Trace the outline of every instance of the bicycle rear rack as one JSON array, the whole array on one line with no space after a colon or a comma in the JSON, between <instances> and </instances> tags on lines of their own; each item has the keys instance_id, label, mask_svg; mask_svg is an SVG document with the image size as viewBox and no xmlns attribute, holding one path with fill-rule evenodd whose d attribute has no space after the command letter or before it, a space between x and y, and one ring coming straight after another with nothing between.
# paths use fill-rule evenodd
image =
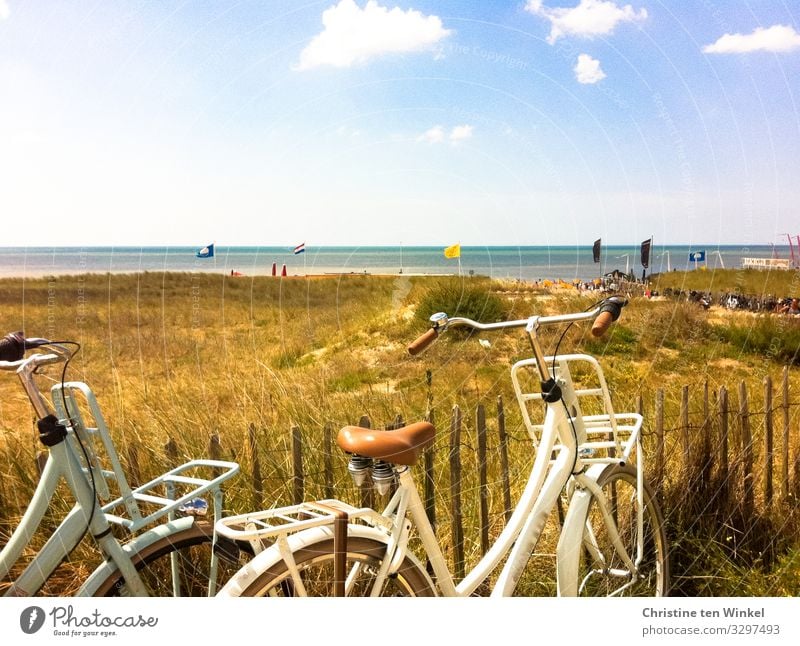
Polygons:
<instances>
[{"instance_id":1,"label":"bicycle rear rack","mask_svg":"<svg viewBox=\"0 0 800 646\"><path fill-rule=\"evenodd\" d=\"M88 480L93 482L99 499L104 503L102 510L110 522L120 525L134 532L165 517L173 520L177 514L203 515L203 508L194 507L191 503L205 494L213 495L214 502L214 519L218 520L222 512L222 495L221 484L240 471L238 463L216 460L192 460L132 489L123 471L118 454L94 393L83 382L68 382L51 387L51 394L57 416L68 421L68 438ZM101 448L106 460L101 460L101 452ZM89 418L93 425L86 422Z\"/></svg>"},{"instance_id":2,"label":"bicycle rear rack","mask_svg":"<svg viewBox=\"0 0 800 646\"><path fill-rule=\"evenodd\" d=\"M561 387L569 415L578 435L578 451L584 463L619 463L628 461L634 448L638 445L643 418L637 413L614 413L609 391L600 365L593 356L580 354L544 357L548 365L555 365L554 377ZM527 359L515 363L511 370L512 381L526 428L535 445L538 445L544 427L543 423L533 423L529 403L543 400L542 392L526 392L523 383L531 383L522 377L525 373L536 369L536 359ZM570 367L577 364L587 367L591 383L586 387L576 387ZM587 400L587 407L599 408L602 412L585 415L581 406L581 399Z\"/></svg>"},{"instance_id":3,"label":"bicycle rear rack","mask_svg":"<svg viewBox=\"0 0 800 646\"><path fill-rule=\"evenodd\" d=\"M337 499L328 499L320 501L309 502L234 516L225 517L216 523L215 531L220 535L236 542L248 541L255 553L262 551L268 542L307 529L324 526L333 526L337 519L341 518L343 513L347 515L347 521L360 520L371 526L391 531L393 527L392 520L369 508L358 508Z\"/></svg>"}]
</instances>

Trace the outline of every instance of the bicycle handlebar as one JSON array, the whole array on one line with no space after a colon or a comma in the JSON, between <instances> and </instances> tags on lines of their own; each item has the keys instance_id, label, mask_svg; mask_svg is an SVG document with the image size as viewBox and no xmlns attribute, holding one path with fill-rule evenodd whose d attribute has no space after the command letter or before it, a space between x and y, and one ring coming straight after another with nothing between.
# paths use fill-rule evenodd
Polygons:
<instances>
[{"instance_id":1,"label":"bicycle handlebar","mask_svg":"<svg viewBox=\"0 0 800 646\"><path fill-rule=\"evenodd\" d=\"M438 336L438 328L432 328L419 337L408 346L408 351L413 357L425 350Z\"/></svg>"},{"instance_id":2,"label":"bicycle handlebar","mask_svg":"<svg viewBox=\"0 0 800 646\"><path fill-rule=\"evenodd\" d=\"M593 336L598 337L602 336L608 328L612 322L616 321L621 314L621 309L627 302L623 300L617 300L612 297L603 302L599 308L599 313L596 318L592 327L591 332Z\"/></svg>"},{"instance_id":3,"label":"bicycle handlebar","mask_svg":"<svg viewBox=\"0 0 800 646\"><path fill-rule=\"evenodd\" d=\"M409 354L415 356L423 351L438 337L440 332L452 327L469 327L476 330L485 331L492 331L530 326L533 320L540 326L571 322L594 320L592 334L597 337L601 336L608 328L612 322L619 318L622 308L628 302L620 297L608 297L596 308L587 312L583 312L525 319L493 323L480 323L470 319L461 317L449 318L442 312L431 317L433 327L415 340L408 347Z\"/></svg>"},{"instance_id":4,"label":"bicycle handlebar","mask_svg":"<svg viewBox=\"0 0 800 646\"><path fill-rule=\"evenodd\" d=\"M0 339L0 361L17 361L23 358L25 349L25 339L21 331L7 334L4 338Z\"/></svg>"},{"instance_id":5,"label":"bicycle handlebar","mask_svg":"<svg viewBox=\"0 0 800 646\"><path fill-rule=\"evenodd\" d=\"M22 362L26 350L37 348L52 343L48 340L43 338L26 338L22 331L8 333L8 334L0 340L0 363L6 364L1 367L8 369L15 368Z\"/></svg>"}]
</instances>

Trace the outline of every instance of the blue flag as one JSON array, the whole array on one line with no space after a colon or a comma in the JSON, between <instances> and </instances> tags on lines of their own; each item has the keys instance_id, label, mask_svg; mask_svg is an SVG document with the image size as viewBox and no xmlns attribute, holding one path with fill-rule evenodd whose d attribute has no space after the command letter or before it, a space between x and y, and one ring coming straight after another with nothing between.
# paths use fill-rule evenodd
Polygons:
<instances>
[{"instance_id":1,"label":"blue flag","mask_svg":"<svg viewBox=\"0 0 800 646\"><path fill-rule=\"evenodd\" d=\"M705 262L706 250L700 250L702 251L689 252L689 262Z\"/></svg>"},{"instance_id":2,"label":"blue flag","mask_svg":"<svg viewBox=\"0 0 800 646\"><path fill-rule=\"evenodd\" d=\"M209 258L214 257L214 244L210 244L196 252L196 258Z\"/></svg>"}]
</instances>

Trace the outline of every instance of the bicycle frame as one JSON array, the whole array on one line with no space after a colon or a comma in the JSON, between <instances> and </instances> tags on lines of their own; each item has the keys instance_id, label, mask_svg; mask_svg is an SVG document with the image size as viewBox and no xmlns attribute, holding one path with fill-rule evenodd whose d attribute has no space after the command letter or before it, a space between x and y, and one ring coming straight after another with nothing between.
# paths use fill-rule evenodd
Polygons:
<instances>
[{"instance_id":1,"label":"bicycle frame","mask_svg":"<svg viewBox=\"0 0 800 646\"><path fill-rule=\"evenodd\" d=\"M216 460L192 460L134 489L129 486L95 396L85 383L69 382L53 386L52 397L58 417L65 421L65 437L49 447L48 458L28 508L0 554L0 580L7 576L38 528L63 478L77 502L42 548L6 592L6 596L29 596L38 592L59 565L76 547L87 531L93 536L106 559L80 588L78 595L89 595L116 567L124 579L127 593L133 596L147 596L147 591L130 557L158 539L186 529L195 520L191 517L176 517L180 508L198 496L208 493L214 498L214 522L221 520L223 505L221 483L239 472L238 464ZM43 419L51 414L49 405L35 384L33 377L39 366L60 361L63 356L39 354L3 367L18 367L17 372L39 418ZM139 534L124 546L112 535L112 524L120 525L133 534L160 520L162 524ZM209 595L214 595L218 556L212 551L209 574ZM111 469L104 469L94 446L95 441L101 443ZM103 505L99 499L113 498L107 481L115 482L120 495ZM90 427L86 422L79 403L80 397L96 425ZM209 479L194 475L197 469L211 470L216 474ZM139 511L140 502L156 510L144 515ZM173 594L180 594L178 577L173 577ZM172 568L177 568L176 556L172 554Z\"/></svg>"},{"instance_id":2,"label":"bicycle frame","mask_svg":"<svg viewBox=\"0 0 800 646\"><path fill-rule=\"evenodd\" d=\"M294 551L313 545L333 524L332 507L345 512L350 522L348 533L353 536L364 536L386 543L386 554L372 584L371 596L379 596L387 577L394 573L406 556L414 557L407 547L410 528L415 527L436 579L436 586L444 596L469 596L494 572L504 557L508 558L492 590L494 596L512 595L543 528L563 489L567 485L570 502L557 552L559 566L557 572L559 595L575 595L579 591L575 582L579 552L585 546L597 556L600 548L585 539L582 520L593 497L597 501L609 533L630 573L642 559L641 551L633 558L627 555L609 511L609 506L596 481L607 464L626 462L638 446L641 416L613 414L581 417L583 432L614 435L610 440L581 442L580 449L614 448L618 457L580 457L579 447L564 405L560 401L548 403L543 425L537 427L525 416L537 453L525 488L508 523L488 552L461 582L454 581L426 513L410 468L398 470L398 488L382 514L367 508L356 508L337 500L326 500L226 518L216 525L218 533L232 540L249 541L257 554L264 550L264 539L273 539L282 560L286 563L297 590L304 590L301 574L293 558ZM576 402L579 395L602 395L605 403L611 404L599 366L593 358L583 355L568 355L556 358L559 368L557 373L565 402ZM601 389L575 391L566 364L579 359L596 364L601 383ZM535 366L535 359L516 363L512 371ZM345 595L358 570L356 566L345 583ZM536 397L518 392L520 401L529 401ZM637 518L640 544L643 518ZM641 508L642 481L637 488ZM641 450L636 459L641 470ZM633 420L631 425L623 425L624 420ZM628 434L624 443L618 436Z\"/></svg>"},{"instance_id":3,"label":"bicycle frame","mask_svg":"<svg viewBox=\"0 0 800 646\"><path fill-rule=\"evenodd\" d=\"M48 458L31 501L21 521L0 554L0 578L6 577L35 533L47 510L62 477L76 498L76 505L65 518L34 559L6 592L4 596L30 596L36 593L63 560L78 545L86 530L93 535L104 554L116 563L129 585L132 593L146 596L146 591L133 565L111 533L110 525L102 512L70 443L65 439L50 447ZM66 358L63 353L35 355L20 363L17 373L40 420L50 414L49 406L34 382L33 376L40 366L58 362Z\"/></svg>"},{"instance_id":4,"label":"bicycle frame","mask_svg":"<svg viewBox=\"0 0 800 646\"><path fill-rule=\"evenodd\" d=\"M33 536L47 510L62 477L78 501L75 506L62 522L37 555L12 584L5 596L30 596L36 593L68 554L75 548L82 538L86 529L94 536L103 553L113 561L121 571L132 595L147 596L146 591L134 567L120 545L111 534L111 527L94 496L78 461L67 441L50 448L50 454L30 504L18 526L0 555L0 578L7 576L11 568Z\"/></svg>"},{"instance_id":5,"label":"bicycle frame","mask_svg":"<svg viewBox=\"0 0 800 646\"><path fill-rule=\"evenodd\" d=\"M293 553L330 536L334 536L334 557L344 562L346 549L331 531L335 518L348 517L348 534L386 543L386 552L372 582L371 596L380 596L387 577L396 572L406 557L416 560L407 548L410 527L415 526L436 579L436 585L445 596L470 596L494 572L504 558L508 557L491 592L492 596L509 596L514 592L546 522L566 486L569 504L557 549L557 578L559 595L577 595L580 589L577 579L581 550L585 548L607 573L631 579L614 593L621 593L636 580L638 566L642 561L644 483L640 431L643 417L637 414L615 414L601 367L595 359L587 355L543 356L537 335L539 325L595 319L601 311L589 312L481 325L467 319L448 319L444 313L433 316L434 328L412 344L413 355L430 343L443 328L462 325L483 331L525 327L531 343L533 358L517 362L512 368L512 379L524 421L537 453L523 493L507 525L477 565L458 583L453 579L428 517L409 467L397 468L398 488L382 514L366 508L359 509L334 499L226 518L215 526L219 533L229 539L250 541L257 555L265 548L265 539L274 539L276 548L260 555L243 569L241 579L226 587L225 594L237 594L251 578L278 559L283 560L297 590L305 590ZM609 502L597 481L608 465L628 463L635 449L637 464L637 554L629 556L619 534ZM624 569L607 570L598 541L587 518L588 506L594 500L597 504L602 521ZM577 361L590 364L600 385L593 388L575 388L569 366ZM524 369L533 369L538 373L541 392L524 392L519 375ZM579 401L581 397L599 397L604 413L584 416ZM539 425L532 423L527 404L539 400L546 404L544 422ZM361 566L356 564L345 582L345 595ZM606 454L594 455L598 449Z\"/></svg>"},{"instance_id":6,"label":"bicycle frame","mask_svg":"<svg viewBox=\"0 0 800 646\"><path fill-rule=\"evenodd\" d=\"M576 579L580 546L585 543L583 527L579 524L593 497L597 502L610 538L631 573L642 560L643 515L642 511L643 489L640 439L641 415L615 415L601 367L595 359L587 355L544 356L536 334L541 324L592 319L596 312L551 317L532 317L527 320L482 325L454 318L449 323L466 323L477 329L492 330L525 326L534 358L517 362L512 368L512 380L526 427L537 451L533 466L525 488L508 523L490 549L457 586L447 566L413 482L408 474L400 474L400 488L409 498L408 509L429 557L440 589L447 595L467 596L473 593L491 574L508 553L508 557L492 590L492 596L510 596L514 591L548 518L564 488L569 485L570 503L557 550L557 579L559 595L577 595ZM604 495L596 482L604 466L589 466L628 461L635 446L637 450L638 477L637 486L638 507L637 526L639 550L634 562L624 548ZM560 389L560 397L552 401L542 393L525 393L520 384L519 373L526 368L536 369L543 387L550 381ZM600 388L575 390L568 363L577 361L587 362L593 367ZM601 398L605 415L583 417L579 402L580 396L596 396ZM544 423L539 427L532 423L527 407L529 401L544 400L546 407ZM579 445L582 450L610 449L613 458L595 458L578 455ZM587 442L587 432L599 430L612 436L608 441ZM586 549L600 554L592 535ZM633 425L622 427L617 421L633 419ZM630 434L624 444L619 435L624 430ZM549 363L556 367L556 375L550 375Z\"/></svg>"},{"instance_id":7,"label":"bicycle frame","mask_svg":"<svg viewBox=\"0 0 800 646\"><path fill-rule=\"evenodd\" d=\"M607 460L583 473L583 462L577 455L578 448L561 401L548 404L535 461L525 488L508 523L490 549L460 583L455 583L429 521L410 470L399 473L399 486L394 498L388 505L384 515L406 509L417 531L435 574L437 585L445 596L469 596L488 578L507 554L508 558L492 590L492 596L510 596L514 591L548 518L565 486L572 480L573 489L558 549L558 591L561 596L577 595L577 587L572 584L577 573L577 554L583 543L583 527L576 524L576 520L584 518L586 508L594 495L602 514L610 536L630 571L635 572L635 567L642 559L641 551L633 560L627 555L612 518L603 492L595 482ZM637 522L640 550L643 520L640 512ZM637 493L641 509L642 488L640 479ZM629 448L617 461L624 461L630 452ZM641 470L641 451L637 451L637 463ZM387 548L387 560L397 560ZM383 582L377 579L374 586L379 590ZM555 449L557 456L551 461L551 454ZM569 402L569 392L564 392L565 399ZM571 390L569 382L561 386ZM633 441L638 443L638 429Z\"/></svg>"}]
</instances>

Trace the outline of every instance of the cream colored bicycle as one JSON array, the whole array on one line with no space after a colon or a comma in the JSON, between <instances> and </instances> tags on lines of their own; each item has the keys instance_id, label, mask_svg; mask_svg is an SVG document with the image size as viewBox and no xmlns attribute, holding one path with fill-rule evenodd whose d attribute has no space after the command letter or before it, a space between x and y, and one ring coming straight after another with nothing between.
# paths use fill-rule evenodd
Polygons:
<instances>
[{"instance_id":1,"label":"cream colored bicycle","mask_svg":"<svg viewBox=\"0 0 800 646\"><path fill-rule=\"evenodd\" d=\"M669 588L669 563L663 519L654 496L644 480L641 441L642 416L634 413L615 414L603 371L595 358L584 354L543 355L537 332L545 326L594 320L593 333L599 336L619 316L625 301L612 296L592 311L487 324L439 314L432 317L432 328L408 348L416 355L442 334L458 326L486 332L523 328L529 340L533 357L513 364L511 376L523 419L537 453L528 480L509 522L486 554L463 580L455 582L425 511L412 471L424 449L434 443L435 427L424 422L385 432L350 426L339 431L338 444L350 457L349 469L359 483L369 476L381 492L395 482L397 489L384 511L355 507L339 500L325 500L225 518L215 525L221 540L249 544L257 556L243 566L219 592L224 596L470 596L487 581L494 596L512 596L552 510L564 492L568 505L557 547L557 591L561 596L667 595ZM542 423L534 424L531 407L543 403L547 409ZM603 413L585 415L581 406L590 399ZM593 385L575 385L577 370L584 382L589 374ZM531 374L541 387L530 393ZM423 559L430 561L433 577L427 572ZM418 554L409 545L418 544Z\"/></svg>"},{"instance_id":2,"label":"cream colored bicycle","mask_svg":"<svg viewBox=\"0 0 800 646\"><path fill-rule=\"evenodd\" d=\"M56 381L49 399L38 387L36 377L44 367L68 362L73 353L70 342L52 342L45 339L26 338L20 333L12 333L0 340L0 370L17 374L36 414L39 441L49 454L28 508L5 544L0 546L0 582L6 596L30 596L38 593L60 564L89 533L103 557L98 567L78 586L77 596L211 596L216 592L217 581L226 577L227 562L221 562L214 549L213 523L204 518L208 515L215 520L221 519L223 504L222 483L240 471L237 463L215 460L193 460L174 468L137 487L130 487L95 395L85 383ZM12 580L8 580L48 511L55 496L63 494L59 483L64 482L75 504L38 552ZM205 496L212 500L211 514ZM26 350L40 350L25 356Z\"/></svg>"}]
</instances>

